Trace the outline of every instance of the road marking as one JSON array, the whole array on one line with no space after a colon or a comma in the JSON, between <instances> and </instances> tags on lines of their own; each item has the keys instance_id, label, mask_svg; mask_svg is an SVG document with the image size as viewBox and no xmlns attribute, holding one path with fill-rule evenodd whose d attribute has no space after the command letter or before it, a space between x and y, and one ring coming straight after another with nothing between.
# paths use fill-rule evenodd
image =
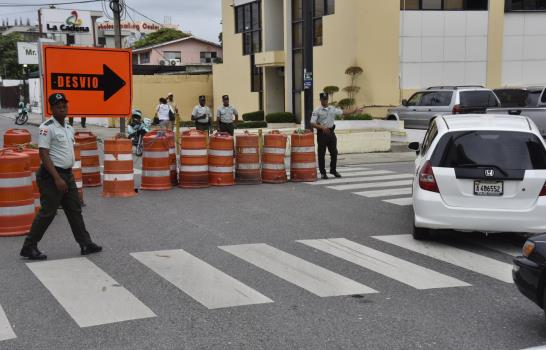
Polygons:
<instances>
[{"instance_id":1,"label":"road marking","mask_svg":"<svg viewBox=\"0 0 546 350\"><path fill-rule=\"evenodd\" d=\"M371 175L390 174L394 173L393 171L385 170L368 170L366 171L346 172L342 172L344 178L345 177L353 177ZM334 175L326 174L332 178L333 179L337 179L332 176Z\"/></svg>"},{"instance_id":2,"label":"road marking","mask_svg":"<svg viewBox=\"0 0 546 350\"><path fill-rule=\"evenodd\" d=\"M340 183L345 183L356 182L367 181L370 177L368 176L377 175L382 175L391 174L394 172L383 170L373 170L369 171L365 171L358 173L361 175L354 175L360 177L350 178L330 178L326 180L320 180L313 182L305 182L306 184L315 185L333 184ZM343 175L346 176L346 174Z\"/></svg>"},{"instance_id":3,"label":"road marking","mask_svg":"<svg viewBox=\"0 0 546 350\"><path fill-rule=\"evenodd\" d=\"M408 195L412 193L412 189L413 188L410 187L406 188L398 188L379 190L368 191L358 192L353 192L354 194L370 198L383 197L395 196L402 195Z\"/></svg>"},{"instance_id":4,"label":"road marking","mask_svg":"<svg viewBox=\"0 0 546 350\"><path fill-rule=\"evenodd\" d=\"M296 241L298 242L345 260L393 279L418 289L428 289L470 286L470 284L426 268L398 258L343 238L330 239L304 240Z\"/></svg>"},{"instance_id":5,"label":"road marking","mask_svg":"<svg viewBox=\"0 0 546 350\"><path fill-rule=\"evenodd\" d=\"M413 201L412 197L409 197L405 198L399 198L386 200L382 200L385 202L401 206L409 206L413 205Z\"/></svg>"},{"instance_id":6,"label":"road marking","mask_svg":"<svg viewBox=\"0 0 546 350\"><path fill-rule=\"evenodd\" d=\"M326 186L327 188L341 191L342 190L351 190L371 188L382 188L387 187L406 186L412 184L413 180L409 179L409 180L388 181L378 182L373 182L353 184L342 185L330 186Z\"/></svg>"},{"instance_id":7,"label":"road marking","mask_svg":"<svg viewBox=\"0 0 546 350\"><path fill-rule=\"evenodd\" d=\"M391 235L389 236L373 236L373 238L431 257L481 274L494 278L507 283L513 283L512 278L512 265L484 256L446 245L436 242L430 241L426 242L414 240L411 235Z\"/></svg>"},{"instance_id":8,"label":"road marking","mask_svg":"<svg viewBox=\"0 0 546 350\"><path fill-rule=\"evenodd\" d=\"M395 175L373 176L356 177L344 178L336 178L325 180L320 180L316 182L311 182L307 184L315 185L317 184L322 185L331 184L336 185L334 184L352 183L369 182L374 181L393 180L413 178L413 174L393 174Z\"/></svg>"},{"instance_id":9,"label":"road marking","mask_svg":"<svg viewBox=\"0 0 546 350\"><path fill-rule=\"evenodd\" d=\"M80 327L87 327L105 324L152 317L156 316L149 308L97 266L86 258L66 259L35 263L27 263L28 267L51 293Z\"/></svg>"},{"instance_id":10,"label":"road marking","mask_svg":"<svg viewBox=\"0 0 546 350\"><path fill-rule=\"evenodd\" d=\"M133 257L191 297L209 309L213 309L274 302L272 300L198 258L181 249L177 250L148 252L130 253Z\"/></svg>"},{"instance_id":11,"label":"road marking","mask_svg":"<svg viewBox=\"0 0 546 350\"><path fill-rule=\"evenodd\" d=\"M476 239L468 238L464 240L471 244L478 245L482 247L488 248L505 254L513 256L517 256L521 255L521 247L516 246L508 242L504 241L500 241L494 238L480 240Z\"/></svg>"},{"instance_id":12,"label":"road marking","mask_svg":"<svg viewBox=\"0 0 546 350\"><path fill-rule=\"evenodd\" d=\"M1 305L0 306L0 341L2 341L16 338L16 334L15 334L3 309Z\"/></svg>"},{"instance_id":13,"label":"road marking","mask_svg":"<svg viewBox=\"0 0 546 350\"><path fill-rule=\"evenodd\" d=\"M254 265L310 292L321 297L370 293L377 293L377 291L359 283L326 269L295 256L265 244L246 244L242 245L223 246L219 248L240 258Z\"/></svg>"}]
</instances>

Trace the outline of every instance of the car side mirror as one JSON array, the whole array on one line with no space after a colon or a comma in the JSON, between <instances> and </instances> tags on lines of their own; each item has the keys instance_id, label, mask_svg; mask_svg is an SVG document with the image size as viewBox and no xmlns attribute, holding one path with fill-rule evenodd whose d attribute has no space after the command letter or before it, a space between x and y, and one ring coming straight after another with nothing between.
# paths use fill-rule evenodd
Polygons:
<instances>
[{"instance_id":1,"label":"car side mirror","mask_svg":"<svg viewBox=\"0 0 546 350\"><path fill-rule=\"evenodd\" d=\"M419 142L412 142L408 144L408 149L418 152L419 152L420 146Z\"/></svg>"},{"instance_id":2,"label":"car side mirror","mask_svg":"<svg viewBox=\"0 0 546 350\"><path fill-rule=\"evenodd\" d=\"M402 105L404 106L408 106L408 101L405 99L402 100Z\"/></svg>"}]
</instances>

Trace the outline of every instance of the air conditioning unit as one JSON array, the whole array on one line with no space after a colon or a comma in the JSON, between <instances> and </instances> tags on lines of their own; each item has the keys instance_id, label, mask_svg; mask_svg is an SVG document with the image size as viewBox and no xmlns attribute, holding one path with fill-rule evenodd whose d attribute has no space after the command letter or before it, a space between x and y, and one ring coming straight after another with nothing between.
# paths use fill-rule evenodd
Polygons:
<instances>
[{"instance_id":1,"label":"air conditioning unit","mask_svg":"<svg viewBox=\"0 0 546 350\"><path fill-rule=\"evenodd\" d=\"M170 59L169 61L169 65L174 66L180 65L181 64L181 60L179 59Z\"/></svg>"},{"instance_id":2,"label":"air conditioning unit","mask_svg":"<svg viewBox=\"0 0 546 350\"><path fill-rule=\"evenodd\" d=\"M160 60L159 64L162 66L170 65L170 60L162 59L164 60Z\"/></svg>"}]
</instances>

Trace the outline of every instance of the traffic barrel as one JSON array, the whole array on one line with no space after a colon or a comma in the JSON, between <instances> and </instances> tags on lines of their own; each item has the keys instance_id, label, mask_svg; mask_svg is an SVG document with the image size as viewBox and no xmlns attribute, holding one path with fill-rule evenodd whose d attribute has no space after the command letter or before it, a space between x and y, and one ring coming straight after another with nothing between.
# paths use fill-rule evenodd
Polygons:
<instances>
[{"instance_id":1,"label":"traffic barrel","mask_svg":"<svg viewBox=\"0 0 546 350\"><path fill-rule=\"evenodd\" d=\"M83 183L84 187L94 187L101 186L100 165L99 155L97 143L97 137L91 132L76 132L75 137L76 143L80 144L80 148Z\"/></svg>"},{"instance_id":2,"label":"traffic barrel","mask_svg":"<svg viewBox=\"0 0 546 350\"><path fill-rule=\"evenodd\" d=\"M141 189L146 190L168 190L172 188L170 173L170 167L169 146L167 136L162 132L152 132L144 135L144 150L142 160L142 166Z\"/></svg>"},{"instance_id":3,"label":"traffic barrel","mask_svg":"<svg viewBox=\"0 0 546 350\"><path fill-rule=\"evenodd\" d=\"M104 140L104 162L103 185L103 190L102 195L105 197L131 197L136 195L134 188L134 170L132 154L132 141L128 139L116 138L112 139Z\"/></svg>"},{"instance_id":4,"label":"traffic barrel","mask_svg":"<svg viewBox=\"0 0 546 350\"><path fill-rule=\"evenodd\" d=\"M0 150L0 236L19 236L28 234L35 215L35 208L31 173L30 168L30 158L27 154L5 150Z\"/></svg>"},{"instance_id":5,"label":"traffic barrel","mask_svg":"<svg viewBox=\"0 0 546 350\"><path fill-rule=\"evenodd\" d=\"M35 210L36 214L41 208L40 195L39 188L37 184L36 174L39 169L41 165L40 154L39 156L39 151L40 150L26 147L27 148L19 149L17 151L28 155L30 160L30 168L32 180L33 193L34 197Z\"/></svg>"},{"instance_id":6,"label":"traffic barrel","mask_svg":"<svg viewBox=\"0 0 546 350\"><path fill-rule=\"evenodd\" d=\"M244 135L236 135L236 182L239 184L259 184L262 182L261 177L259 147L259 135L253 135L245 131Z\"/></svg>"},{"instance_id":7,"label":"traffic barrel","mask_svg":"<svg viewBox=\"0 0 546 350\"><path fill-rule=\"evenodd\" d=\"M166 135L168 140L169 150L170 170L171 184L175 187L178 183L177 165L176 150L175 136L174 132L170 131L166 131Z\"/></svg>"},{"instance_id":8,"label":"traffic barrel","mask_svg":"<svg viewBox=\"0 0 546 350\"><path fill-rule=\"evenodd\" d=\"M31 136L30 132L26 129L7 129L4 134L3 142L3 146L7 148L7 147L11 147L20 145L29 144L31 141Z\"/></svg>"},{"instance_id":9,"label":"traffic barrel","mask_svg":"<svg viewBox=\"0 0 546 350\"><path fill-rule=\"evenodd\" d=\"M212 136L211 135L208 154L209 165L208 169L209 173L209 184L213 186L232 186L234 183L234 177L233 146L234 148L233 138L229 133L223 132L218 132Z\"/></svg>"},{"instance_id":10,"label":"traffic barrel","mask_svg":"<svg viewBox=\"0 0 546 350\"><path fill-rule=\"evenodd\" d=\"M290 179L294 182L312 182L317 180L317 169L315 147L315 140L314 133L309 130L307 130L302 133L295 131L291 136L291 162Z\"/></svg>"},{"instance_id":11,"label":"traffic barrel","mask_svg":"<svg viewBox=\"0 0 546 350\"><path fill-rule=\"evenodd\" d=\"M74 148L75 160L73 168L72 166L72 171L75 181L78 192L78 196L80 200L81 204L84 204L83 180L81 164L81 146L77 143L74 144Z\"/></svg>"},{"instance_id":12,"label":"traffic barrel","mask_svg":"<svg viewBox=\"0 0 546 350\"><path fill-rule=\"evenodd\" d=\"M209 186L208 165L207 136L206 132L193 129L182 133L181 140L179 184L179 188L204 188Z\"/></svg>"},{"instance_id":13,"label":"traffic barrel","mask_svg":"<svg viewBox=\"0 0 546 350\"><path fill-rule=\"evenodd\" d=\"M285 166L285 155L286 151L287 137L279 132L278 130L274 130L265 135L264 136L264 146L262 152L262 181L265 183L282 183L287 182L287 178Z\"/></svg>"}]
</instances>

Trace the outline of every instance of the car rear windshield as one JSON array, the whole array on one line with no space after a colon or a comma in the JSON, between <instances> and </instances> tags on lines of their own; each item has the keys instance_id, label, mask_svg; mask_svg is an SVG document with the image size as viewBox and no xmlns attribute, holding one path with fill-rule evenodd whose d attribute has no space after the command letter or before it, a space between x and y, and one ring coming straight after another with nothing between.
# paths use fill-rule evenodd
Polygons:
<instances>
[{"instance_id":1,"label":"car rear windshield","mask_svg":"<svg viewBox=\"0 0 546 350\"><path fill-rule=\"evenodd\" d=\"M497 107L498 103L496 99L494 94L490 91L484 90L486 91L464 91L460 93L460 105L468 107Z\"/></svg>"},{"instance_id":2,"label":"car rear windshield","mask_svg":"<svg viewBox=\"0 0 546 350\"><path fill-rule=\"evenodd\" d=\"M460 131L447 133L441 138L431 159L432 165L438 167L459 168L457 167L489 166L493 165L506 170L521 170L546 169L546 151L541 141L534 134L523 132L499 131Z\"/></svg>"},{"instance_id":3,"label":"car rear windshield","mask_svg":"<svg viewBox=\"0 0 546 350\"><path fill-rule=\"evenodd\" d=\"M501 89L497 90L493 90L501 102L501 107L511 108L516 107L536 107L538 104L538 102L541 92L540 90L509 89Z\"/></svg>"}]
</instances>

